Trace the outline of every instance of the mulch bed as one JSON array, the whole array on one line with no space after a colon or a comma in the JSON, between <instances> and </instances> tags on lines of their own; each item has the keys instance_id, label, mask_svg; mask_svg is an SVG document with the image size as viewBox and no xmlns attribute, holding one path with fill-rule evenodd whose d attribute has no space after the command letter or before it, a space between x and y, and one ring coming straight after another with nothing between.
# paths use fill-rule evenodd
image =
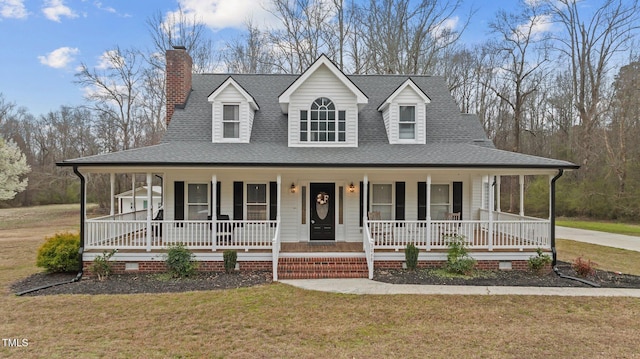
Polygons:
<instances>
[{"instance_id":1,"label":"mulch bed","mask_svg":"<svg viewBox=\"0 0 640 359\"><path fill-rule=\"evenodd\" d=\"M158 293L229 289L254 286L270 283L272 279L271 272L257 271L227 274L223 273L199 273L195 276L183 279L169 278L165 275L151 274L130 274L114 275L103 281L92 278L84 278L78 282L59 285L25 294L29 296L65 294L113 294ZM377 269L374 274L374 280L382 282L397 284L449 285L559 287L592 287L582 282L561 278L552 272L540 276L527 271L482 271L471 277L463 278L446 278L436 275L432 269L406 270L387 270ZM586 279L603 287L614 288L640 288L640 276L636 276L602 271L596 271L595 275ZM11 284L11 290L15 293L54 283L67 282L74 278L76 274L56 274L38 273ZM576 276L569 263L559 262L558 267L560 273L570 276Z\"/></svg>"}]
</instances>

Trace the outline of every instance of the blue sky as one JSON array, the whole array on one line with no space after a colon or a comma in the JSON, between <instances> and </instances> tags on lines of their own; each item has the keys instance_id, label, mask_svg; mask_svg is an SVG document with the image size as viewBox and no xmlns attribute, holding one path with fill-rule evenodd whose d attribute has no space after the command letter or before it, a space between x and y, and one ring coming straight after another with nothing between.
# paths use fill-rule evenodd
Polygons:
<instances>
[{"instance_id":1,"label":"blue sky","mask_svg":"<svg viewBox=\"0 0 640 359\"><path fill-rule=\"evenodd\" d=\"M0 91L4 96L5 100L27 108L33 114L38 116L57 109L62 105L76 106L83 103L83 92L81 86L73 82L78 67L82 62L91 67L98 64L102 53L117 46L124 48L147 48L151 42L145 21L159 10L163 15L176 10L179 5L188 13L194 13L204 21L212 31L214 41L221 42L238 31L245 19L252 16L258 23L268 24L274 20L261 8L260 3L268 0L137 0L133 1L115 0L0 0ZM467 42L478 41L487 35L486 24L493 16L498 6L512 7L515 1L479 1L465 1L465 7L459 14L462 19L470 6L478 8L465 38Z\"/></svg>"}]
</instances>

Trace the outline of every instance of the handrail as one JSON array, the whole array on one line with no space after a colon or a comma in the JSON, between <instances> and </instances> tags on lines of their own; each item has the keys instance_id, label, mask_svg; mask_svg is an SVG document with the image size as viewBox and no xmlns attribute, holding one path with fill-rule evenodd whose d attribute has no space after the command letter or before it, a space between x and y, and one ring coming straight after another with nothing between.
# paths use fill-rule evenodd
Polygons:
<instances>
[{"instance_id":1,"label":"handrail","mask_svg":"<svg viewBox=\"0 0 640 359\"><path fill-rule=\"evenodd\" d=\"M272 240L272 257L273 255L272 265L273 281L278 281L278 267L279 255L281 247L280 236L280 220L278 217L276 224L276 229L275 234Z\"/></svg>"},{"instance_id":2,"label":"handrail","mask_svg":"<svg viewBox=\"0 0 640 359\"><path fill-rule=\"evenodd\" d=\"M369 226L369 220L365 218L363 221L363 245L367 262L368 272L368 278L373 280L374 266L374 254L375 248L373 238L372 238Z\"/></svg>"}]
</instances>

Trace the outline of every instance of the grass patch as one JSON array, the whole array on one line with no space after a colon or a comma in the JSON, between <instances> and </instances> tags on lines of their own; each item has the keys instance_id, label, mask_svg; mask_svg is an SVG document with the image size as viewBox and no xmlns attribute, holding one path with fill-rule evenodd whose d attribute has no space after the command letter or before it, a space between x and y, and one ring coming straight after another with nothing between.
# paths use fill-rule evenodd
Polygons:
<instances>
[{"instance_id":1,"label":"grass patch","mask_svg":"<svg viewBox=\"0 0 640 359\"><path fill-rule=\"evenodd\" d=\"M640 225L609 222L601 222L577 220L556 220L556 225L561 226L580 229L591 230L610 233L636 236L640 236Z\"/></svg>"},{"instance_id":2,"label":"grass patch","mask_svg":"<svg viewBox=\"0 0 640 359\"><path fill-rule=\"evenodd\" d=\"M586 259L591 259L598 264L598 269L635 275L640 275L640 252L633 251L598 245L562 239L557 239L556 244L558 259L562 261L572 263L576 258L581 256Z\"/></svg>"}]
</instances>

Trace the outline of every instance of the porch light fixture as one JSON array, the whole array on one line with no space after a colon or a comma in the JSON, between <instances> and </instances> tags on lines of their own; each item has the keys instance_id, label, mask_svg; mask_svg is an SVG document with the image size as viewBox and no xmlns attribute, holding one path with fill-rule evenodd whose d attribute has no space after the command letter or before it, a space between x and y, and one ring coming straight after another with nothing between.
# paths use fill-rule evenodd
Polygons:
<instances>
[{"instance_id":1,"label":"porch light fixture","mask_svg":"<svg viewBox=\"0 0 640 359\"><path fill-rule=\"evenodd\" d=\"M295 183L292 183L290 189L291 193L295 193L296 192L296 188Z\"/></svg>"},{"instance_id":2,"label":"porch light fixture","mask_svg":"<svg viewBox=\"0 0 640 359\"><path fill-rule=\"evenodd\" d=\"M355 191L355 187L353 183L354 182L351 182L348 188L348 190L350 193L354 193Z\"/></svg>"}]
</instances>

